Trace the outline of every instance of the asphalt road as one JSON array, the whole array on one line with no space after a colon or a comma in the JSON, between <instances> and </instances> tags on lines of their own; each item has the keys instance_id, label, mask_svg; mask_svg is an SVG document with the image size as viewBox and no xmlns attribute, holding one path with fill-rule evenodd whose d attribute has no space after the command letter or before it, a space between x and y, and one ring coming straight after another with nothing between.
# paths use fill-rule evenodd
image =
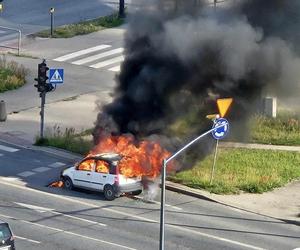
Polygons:
<instances>
[{"instance_id":1,"label":"asphalt road","mask_svg":"<svg viewBox=\"0 0 300 250\"><path fill-rule=\"evenodd\" d=\"M105 201L101 193L83 192L79 190L69 191L63 189L46 187L50 180L59 174L60 170L73 162L60 156L20 147L0 142L0 173L1 177L0 182L0 219L9 222L16 236L16 242L18 249L141 249L158 249L159 235L159 217L160 213L159 194L151 201L146 201L144 197L148 197L146 192L140 197L121 197L113 201ZM207 201L167 191L166 212L166 242L165 249L284 249L293 249L300 245L299 227L266 217L260 216Z\"/></svg>"},{"instance_id":2,"label":"asphalt road","mask_svg":"<svg viewBox=\"0 0 300 250\"><path fill-rule=\"evenodd\" d=\"M113 0L109 1L103 0L89 0L88 3L80 0L67 1L55 0L46 1L32 0L3 0L3 10L0 16L0 25L23 29L24 34L32 33L50 26L50 15L49 10L51 7L55 7L54 18L54 24L58 26L61 25L73 23L106 15L118 9L118 0Z\"/></svg>"}]
</instances>

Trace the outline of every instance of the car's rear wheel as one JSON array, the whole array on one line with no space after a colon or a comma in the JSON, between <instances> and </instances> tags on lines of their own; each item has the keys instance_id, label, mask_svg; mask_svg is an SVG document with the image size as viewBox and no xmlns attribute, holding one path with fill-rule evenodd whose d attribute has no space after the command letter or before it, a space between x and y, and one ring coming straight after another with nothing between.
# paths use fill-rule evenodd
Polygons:
<instances>
[{"instance_id":1,"label":"car's rear wheel","mask_svg":"<svg viewBox=\"0 0 300 250\"><path fill-rule=\"evenodd\" d=\"M133 196L134 195L138 195L142 193L142 190L139 190L131 192Z\"/></svg>"},{"instance_id":2,"label":"car's rear wheel","mask_svg":"<svg viewBox=\"0 0 300 250\"><path fill-rule=\"evenodd\" d=\"M110 201L114 200L116 196L115 195L115 191L113 187L114 186L108 185L107 184L104 188L104 193L105 199Z\"/></svg>"},{"instance_id":3,"label":"car's rear wheel","mask_svg":"<svg viewBox=\"0 0 300 250\"><path fill-rule=\"evenodd\" d=\"M73 188L73 184L72 180L68 177L64 177L63 181L64 183L64 187L69 190L72 190Z\"/></svg>"}]
</instances>

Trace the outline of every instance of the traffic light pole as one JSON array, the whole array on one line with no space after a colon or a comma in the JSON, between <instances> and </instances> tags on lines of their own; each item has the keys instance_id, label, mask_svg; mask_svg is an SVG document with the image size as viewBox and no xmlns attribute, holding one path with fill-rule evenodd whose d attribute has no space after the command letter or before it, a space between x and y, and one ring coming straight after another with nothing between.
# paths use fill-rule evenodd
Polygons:
<instances>
[{"instance_id":1,"label":"traffic light pole","mask_svg":"<svg viewBox=\"0 0 300 250\"><path fill-rule=\"evenodd\" d=\"M41 101L41 105L40 118L41 116L40 125L40 138L43 139L44 137L44 112L46 97L46 92L44 91L40 93Z\"/></svg>"}]
</instances>

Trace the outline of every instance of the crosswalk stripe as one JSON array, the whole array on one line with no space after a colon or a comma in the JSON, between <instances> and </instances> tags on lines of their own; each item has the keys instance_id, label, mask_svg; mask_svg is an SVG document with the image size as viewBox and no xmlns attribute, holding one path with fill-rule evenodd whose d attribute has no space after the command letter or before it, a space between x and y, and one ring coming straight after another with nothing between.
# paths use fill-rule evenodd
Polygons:
<instances>
[{"instance_id":1,"label":"crosswalk stripe","mask_svg":"<svg viewBox=\"0 0 300 250\"><path fill-rule=\"evenodd\" d=\"M94 61L111 55L122 53L124 50L124 48L117 48L119 49L115 49L105 52L99 54L84 58L85 59L78 60L70 63L77 65L80 65Z\"/></svg>"},{"instance_id":2,"label":"crosswalk stripe","mask_svg":"<svg viewBox=\"0 0 300 250\"><path fill-rule=\"evenodd\" d=\"M67 54L63 56L53 59L54 61L58 61L60 62L75 58L86 54L101 50L112 47L110 46L112 45L100 45L86 49L74 52L74 53Z\"/></svg>"},{"instance_id":3,"label":"crosswalk stripe","mask_svg":"<svg viewBox=\"0 0 300 250\"><path fill-rule=\"evenodd\" d=\"M6 151L9 152L15 152L20 150L15 148L4 146L5 145L0 145L0 150Z\"/></svg>"},{"instance_id":4,"label":"crosswalk stripe","mask_svg":"<svg viewBox=\"0 0 300 250\"><path fill-rule=\"evenodd\" d=\"M26 171L22 172L16 175L23 177L28 177L35 174L34 172L30 171Z\"/></svg>"},{"instance_id":5,"label":"crosswalk stripe","mask_svg":"<svg viewBox=\"0 0 300 250\"><path fill-rule=\"evenodd\" d=\"M120 65L107 69L114 72L120 72Z\"/></svg>"},{"instance_id":6,"label":"crosswalk stripe","mask_svg":"<svg viewBox=\"0 0 300 250\"><path fill-rule=\"evenodd\" d=\"M115 63L120 62L124 60L124 56L118 56L120 57L116 57L105 61L102 61L102 62L91 65L90 66L90 67L95 68L101 68Z\"/></svg>"},{"instance_id":7,"label":"crosswalk stripe","mask_svg":"<svg viewBox=\"0 0 300 250\"><path fill-rule=\"evenodd\" d=\"M39 167L37 168L31 170L33 171L41 173L49 170L52 168L44 167Z\"/></svg>"},{"instance_id":8,"label":"crosswalk stripe","mask_svg":"<svg viewBox=\"0 0 300 250\"><path fill-rule=\"evenodd\" d=\"M47 166L54 168L61 167L67 165L65 163L57 162L50 164Z\"/></svg>"}]
</instances>

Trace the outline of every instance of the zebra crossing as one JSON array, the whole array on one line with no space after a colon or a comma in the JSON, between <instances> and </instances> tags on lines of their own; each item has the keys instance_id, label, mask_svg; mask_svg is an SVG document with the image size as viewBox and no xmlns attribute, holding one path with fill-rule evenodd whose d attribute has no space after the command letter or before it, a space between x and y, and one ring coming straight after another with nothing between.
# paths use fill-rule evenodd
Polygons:
<instances>
[{"instance_id":1,"label":"zebra crossing","mask_svg":"<svg viewBox=\"0 0 300 250\"><path fill-rule=\"evenodd\" d=\"M123 53L125 49L121 47L115 48L112 45L102 44L96 46L84 49L67 54L58 57L53 59L54 61L63 62L67 62L76 65L82 65L90 67L96 69L103 69L115 72L119 72L121 63L124 61L124 57Z\"/></svg>"},{"instance_id":2,"label":"zebra crossing","mask_svg":"<svg viewBox=\"0 0 300 250\"><path fill-rule=\"evenodd\" d=\"M65 163L56 161L57 162L52 162L46 165L47 166L42 166L38 167L28 170L17 173L16 172L16 176L23 178L26 178L32 176L36 174L42 173L48 171L52 169L63 167L66 165ZM6 154L13 154L19 151L20 151L20 149L13 147L5 145L0 144L0 157L2 157ZM19 179L18 178L12 177L4 177L1 179L6 179L10 181L14 181Z\"/></svg>"}]
</instances>

